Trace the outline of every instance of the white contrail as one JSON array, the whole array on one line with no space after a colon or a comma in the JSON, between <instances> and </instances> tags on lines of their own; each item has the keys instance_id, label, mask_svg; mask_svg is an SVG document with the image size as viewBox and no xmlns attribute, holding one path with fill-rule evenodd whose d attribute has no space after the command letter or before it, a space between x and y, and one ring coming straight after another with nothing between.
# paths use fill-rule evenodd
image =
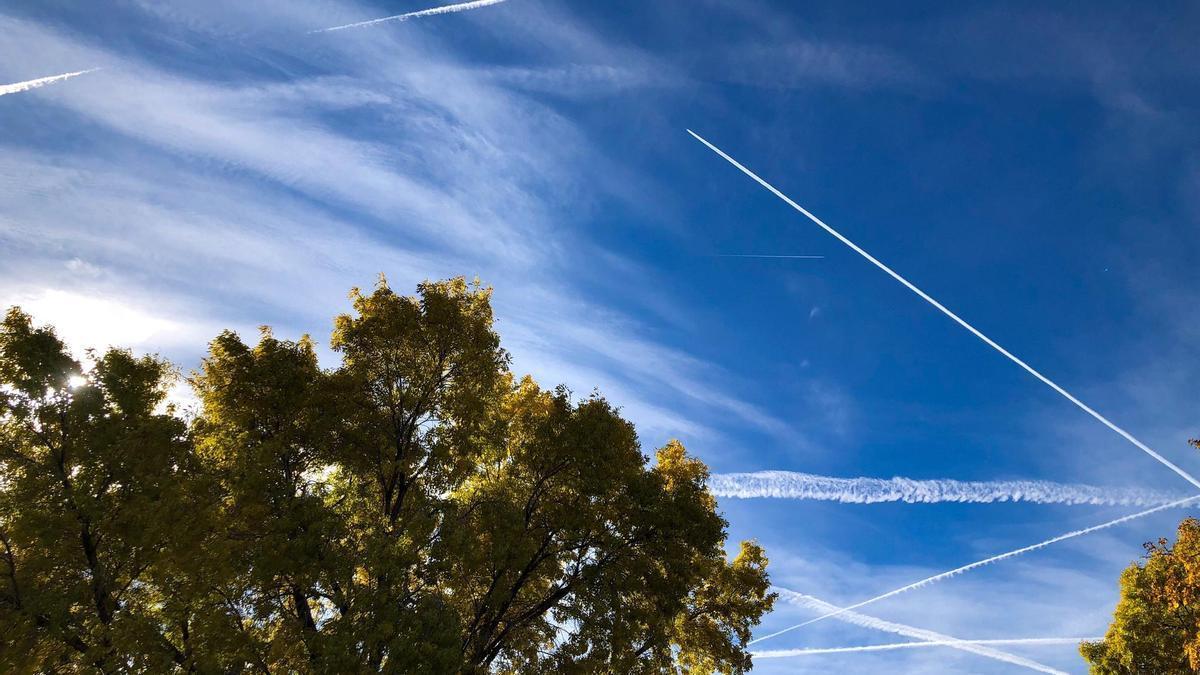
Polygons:
<instances>
[{"instance_id":1,"label":"white contrail","mask_svg":"<svg viewBox=\"0 0 1200 675\"><path fill-rule=\"evenodd\" d=\"M0 85L0 96L22 92L99 70L99 67L86 70L73 72L5 85Z\"/></svg>"},{"instance_id":2,"label":"white contrail","mask_svg":"<svg viewBox=\"0 0 1200 675\"><path fill-rule=\"evenodd\" d=\"M1046 673L1061 674L1058 670L1023 657L982 645L978 645L944 634L903 624L888 621L856 612L840 609L833 605L810 595L795 592L785 588L773 587L780 599L786 602L823 612L838 611L839 620L863 627L901 635L923 641L945 643L945 646Z\"/></svg>"},{"instance_id":3,"label":"white contrail","mask_svg":"<svg viewBox=\"0 0 1200 675\"><path fill-rule=\"evenodd\" d=\"M474 0L469 2L465 2L442 6L359 22L310 31L310 34L315 33L328 32L383 23L393 21L402 22L410 19L457 12L480 8L505 2L507 0Z\"/></svg>"},{"instance_id":4,"label":"white contrail","mask_svg":"<svg viewBox=\"0 0 1200 675\"><path fill-rule=\"evenodd\" d=\"M1038 543L994 556L938 574L835 611L831 612L753 640L750 644L760 642L808 625L875 602L898 595L977 568L1049 546L1056 543L1111 527L1167 509L1179 507L1200 500L1200 494L1175 501L1087 528L1073 531Z\"/></svg>"},{"instance_id":5,"label":"white contrail","mask_svg":"<svg viewBox=\"0 0 1200 675\"><path fill-rule=\"evenodd\" d=\"M1103 424L1198 488L1200 488L1200 481L1085 404L1054 382L1005 349L903 277L838 232L727 154L689 129L688 133L710 149L843 243L970 332L982 341L1006 357Z\"/></svg>"},{"instance_id":6,"label":"white contrail","mask_svg":"<svg viewBox=\"0 0 1200 675\"><path fill-rule=\"evenodd\" d=\"M757 651L750 654L756 659L782 658L815 655L885 651L900 649L939 647L953 647L958 645L1010 646L1065 645L1077 645L1082 642L1093 642L1102 640L1102 637L1056 637L1052 638L1029 638L935 641L905 642L862 646L831 648L813 648Z\"/></svg>"},{"instance_id":7,"label":"white contrail","mask_svg":"<svg viewBox=\"0 0 1200 675\"><path fill-rule=\"evenodd\" d=\"M1143 489L1113 488L1030 480L998 481L961 481L949 479L919 480L898 477L889 479L865 478L841 478L786 471L764 471L749 473L712 474L708 483L709 490L717 497L736 498L777 498L817 500L864 504L887 502L930 503L954 502L961 503L1026 502L1042 504L1143 506L1163 503L1178 496Z\"/></svg>"}]
</instances>

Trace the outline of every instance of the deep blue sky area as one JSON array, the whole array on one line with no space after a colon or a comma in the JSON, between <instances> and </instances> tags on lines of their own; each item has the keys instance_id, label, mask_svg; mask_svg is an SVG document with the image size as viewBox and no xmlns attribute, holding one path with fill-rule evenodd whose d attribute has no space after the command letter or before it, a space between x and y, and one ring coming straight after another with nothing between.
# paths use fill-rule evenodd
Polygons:
<instances>
[{"instance_id":1,"label":"deep blue sky area","mask_svg":"<svg viewBox=\"0 0 1200 675\"><path fill-rule=\"evenodd\" d=\"M1200 471L1200 457L1185 442L1200 434L1194 387L1200 372L1200 266L1200 10L1195 3L913 3L514 0L479 9L324 33L311 30L426 8L417 0L302 0L84 3L15 1L0 9L0 84L96 68L96 72L0 97L0 305L21 304L80 347L119 344L168 356L185 372L197 366L207 340L228 326L250 338L266 322L280 335L326 337L352 286L370 286L381 271L397 289L411 290L421 279L466 275L494 285L498 326L518 370L584 395L597 387L635 421L648 451L677 436L718 473L781 470L845 477L978 480L1036 479L1187 494L1189 485L956 325L686 134L701 134L1035 367L1191 473ZM1137 510L1133 507L1018 504L857 504L779 499L721 500L733 536L765 544L778 585L844 605L951 568ZM1169 511L1003 562L863 608L870 614L965 639L1102 635L1112 614L1119 571L1141 554L1141 542L1170 534L1185 511ZM1021 668L981 656L932 648L757 660L761 672L999 673ZM767 649L878 644L905 639L831 620L755 645ZM1085 671L1072 644L1005 649L1067 672ZM812 616L813 611L782 602L760 629L760 636ZM729 254L816 255L821 259L743 258Z\"/></svg>"}]
</instances>

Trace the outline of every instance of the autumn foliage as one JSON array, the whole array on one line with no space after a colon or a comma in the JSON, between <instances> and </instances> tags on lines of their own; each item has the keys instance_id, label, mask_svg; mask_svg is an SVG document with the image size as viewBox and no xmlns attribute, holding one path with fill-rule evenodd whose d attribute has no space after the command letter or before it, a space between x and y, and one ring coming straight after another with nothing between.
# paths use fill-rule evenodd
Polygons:
<instances>
[{"instance_id":1,"label":"autumn foliage","mask_svg":"<svg viewBox=\"0 0 1200 675\"><path fill-rule=\"evenodd\" d=\"M201 406L186 423L163 403L175 371L163 360L116 349L97 355L86 373L52 332L13 308L0 330L0 672L399 673L510 672L744 672L752 665L746 647L751 629L771 606L764 552L750 541L727 559L725 525L706 486L707 468L676 442L667 443L652 462L643 454L634 427L598 394L581 400L513 375L494 329L489 290L457 280L422 284L416 297L397 295L382 282L371 294L353 293L354 313L337 317L331 343L342 359L337 369L322 369L311 340L280 340L265 329L254 346L229 331L214 338L200 370L190 380Z\"/></svg>"},{"instance_id":2,"label":"autumn foliage","mask_svg":"<svg viewBox=\"0 0 1200 675\"><path fill-rule=\"evenodd\" d=\"M1103 641L1083 644L1080 652L1091 665L1091 672L1104 675L1134 673L1147 674L1200 672L1200 521L1189 517L1179 525L1174 546L1165 538L1145 545L1147 553L1144 563L1134 563L1124 571L1120 579L1121 597L1113 621Z\"/></svg>"}]
</instances>

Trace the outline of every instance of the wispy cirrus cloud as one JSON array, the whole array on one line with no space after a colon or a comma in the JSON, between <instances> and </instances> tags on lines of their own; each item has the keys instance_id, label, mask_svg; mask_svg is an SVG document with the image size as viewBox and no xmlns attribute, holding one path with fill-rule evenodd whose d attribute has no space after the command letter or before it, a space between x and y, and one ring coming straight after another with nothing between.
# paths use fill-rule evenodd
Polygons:
<instances>
[{"instance_id":1,"label":"wispy cirrus cloud","mask_svg":"<svg viewBox=\"0 0 1200 675\"><path fill-rule=\"evenodd\" d=\"M82 355L82 350L94 348L102 351L111 347L126 348L142 348L152 345L160 349L190 338L203 340L206 336L194 325L183 322L179 317L163 316L144 306L135 306L99 295L92 295L52 288L41 288L31 293L10 292L6 294L5 302L18 306L35 317L52 324L58 336L74 348L77 357Z\"/></svg>"},{"instance_id":2,"label":"wispy cirrus cloud","mask_svg":"<svg viewBox=\"0 0 1200 675\"><path fill-rule=\"evenodd\" d=\"M0 294L35 307L42 321L67 322L63 302L34 302L39 298L72 298L136 309L153 307L143 325L161 326L143 341L148 349L176 323L244 328L266 321L286 330L323 335L331 314L344 309L347 288L370 283L381 270L401 290L425 278L467 274L497 285L497 316L520 369L537 370L547 385L561 380L582 392L600 384L644 429L652 445L671 435L711 439L736 425L785 434L787 425L721 385L731 374L649 337L645 321L599 305L573 289L573 269L582 258L594 269L620 263L597 252L578 226L600 198L626 199L628 185L646 185L615 166L578 126L518 84L459 58L419 28L400 39L374 31L361 40L331 40L315 50L281 34L330 11L326 3L263 3L260 16L224 12L217 6L150 7L137 20L182 41L220 39L231 54L220 73L120 51L33 21L0 16L0 28L17 37L0 45L0 60L16 68L39 51L61 61L89 58L109 69L104 80L39 96L39 103L90 134L75 146L27 150L9 139L0 162L0 238L7 252ZM289 72L233 76L248 35L262 41L249 50L249 66L265 51L288 62ZM168 352L189 366L204 340L191 335L195 348L172 337ZM614 63L601 41L591 40L587 59ZM581 179L571 167L583 160L597 167L596 178ZM705 421L716 413L736 421L719 432ZM65 265L73 259L96 272L85 279ZM235 31L228 16L246 20ZM582 88L611 86L583 81Z\"/></svg>"},{"instance_id":3,"label":"wispy cirrus cloud","mask_svg":"<svg viewBox=\"0 0 1200 675\"><path fill-rule=\"evenodd\" d=\"M779 599L786 603L792 604L826 613L848 623L872 629L927 641L940 643L946 646L1041 672L1065 675L1063 672L1032 660L984 645L975 644L938 632L881 619L853 611L847 608L840 608L813 596L777 586L772 589L779 594Z\"/></svg>"},{"instance_id":4,"label":"wispy cirrus cloud","mask_svg":"<svg viewBox=\"0 0 1200 675\"><path fill-rule=\"evenodd\" d=\"M1089 527L1076 530L1027 546L996 555L934 575L918 581L841 608L836 608L820 616L756 638L752 643L764 641L829 618L833 618L849 611L948 579L982 567L1038 550L1052 545L1113 527L1166 510L1192 505L1200 500L1200 494L1177 500Z\"/></svg>"},{"instance_id":5,"label":"wispy cirrus cloud","mask_svg":"<svg viewBox=\"0 0 1200 675\"><path fill-rule=\"evenodd\" d=\"M559 98L575 100L588 100L631 90L676 88L690 83L676 74L662 72L661 68L635 62L626 63L572 63L564 65L524 66L497 66L484 69L480 73L489 80L519 90Z\"/></svg>"},{"instance_id":6,"label":"wispy cirrus cloud","mask_svg":"<svg viewBox=\"0 0 1200 675\"><path fill-rule=\"evenodd\" d=\"M929 76L916 65L894 52L877 46L814 40L800 37L795 37L775 44L748 43L728 51L714 69L716 76L730 82L771 89L792 89L818 85L833 86L857 90L876 88L899 89L926 89L933 85Z\"/></svg>"}]
</instances>

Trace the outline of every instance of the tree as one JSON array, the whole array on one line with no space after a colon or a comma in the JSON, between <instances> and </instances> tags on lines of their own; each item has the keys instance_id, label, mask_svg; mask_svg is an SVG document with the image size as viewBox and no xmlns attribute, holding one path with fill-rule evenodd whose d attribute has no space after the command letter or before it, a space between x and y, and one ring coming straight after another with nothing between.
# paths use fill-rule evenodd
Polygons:
<instances>
[{"instance_id":1,"label":"tree","mask_svg":"<svg viewBox=\"0 0 1200 675\"><path fill-rule=\"evenodd\" d=\"M1112 624L1103 641L1081 644L1080 652L1090 664L1092 674L1147 674L1200 672L1200 521L1189 517L1180 523L1174 547L1165 538L1145 545L1147 553L1144 564L1134 563L1124 571L1120 579L1121 595Z\"/></svg>"},{"instance_id":2,"label":"tree","mask_svg":"<svg viewBox=\"0 0 1200 675\"><path fill-rule=\"evenodd\" d=\"M34 328L27 316L14 309L7 313L0 329L0 566L6 582L0 588L0 668L6 672L52 672L72 663L110 673L125 668L149 671L187 663L187 656L165 634L175 627L163 606L170 589L163 583L178 571L177 553L188 547L190 501L198 492L188 490L187 475L192 468L185 424L167 413L155 413L172 373L166 362L115 349L101 356L86 378L49 329Z\"/></svg>"},{"instance_id":3,"label":"tree","mask_svg":"<svg viewBox=\"0 0 1200 675\"><path fill-rule=\"evenodd\" d=\"M415 298L395 294L383 280L372 293L352 292L354 313L337 317L331 343L343 360L335 369L321 369L312 340L282 341L265 328L253 347L229 331L214 338L200 371L190 379L202 406L189 425L161 408L173 370L163 361L109 350L86 375L54 335L14 308L0 330L0 572L0 669L24 672L85 670L151 672L744 672L750 668L749 631L772 606L764 552L747 541L730 561L725 553L726 526L707 487L707 468L672 440L647 459L632 425L598 393L578 401L563 387L549 391L513 374L493 327L490 290L460 279L420 284Z\"/></svg>"}]
</instances>

